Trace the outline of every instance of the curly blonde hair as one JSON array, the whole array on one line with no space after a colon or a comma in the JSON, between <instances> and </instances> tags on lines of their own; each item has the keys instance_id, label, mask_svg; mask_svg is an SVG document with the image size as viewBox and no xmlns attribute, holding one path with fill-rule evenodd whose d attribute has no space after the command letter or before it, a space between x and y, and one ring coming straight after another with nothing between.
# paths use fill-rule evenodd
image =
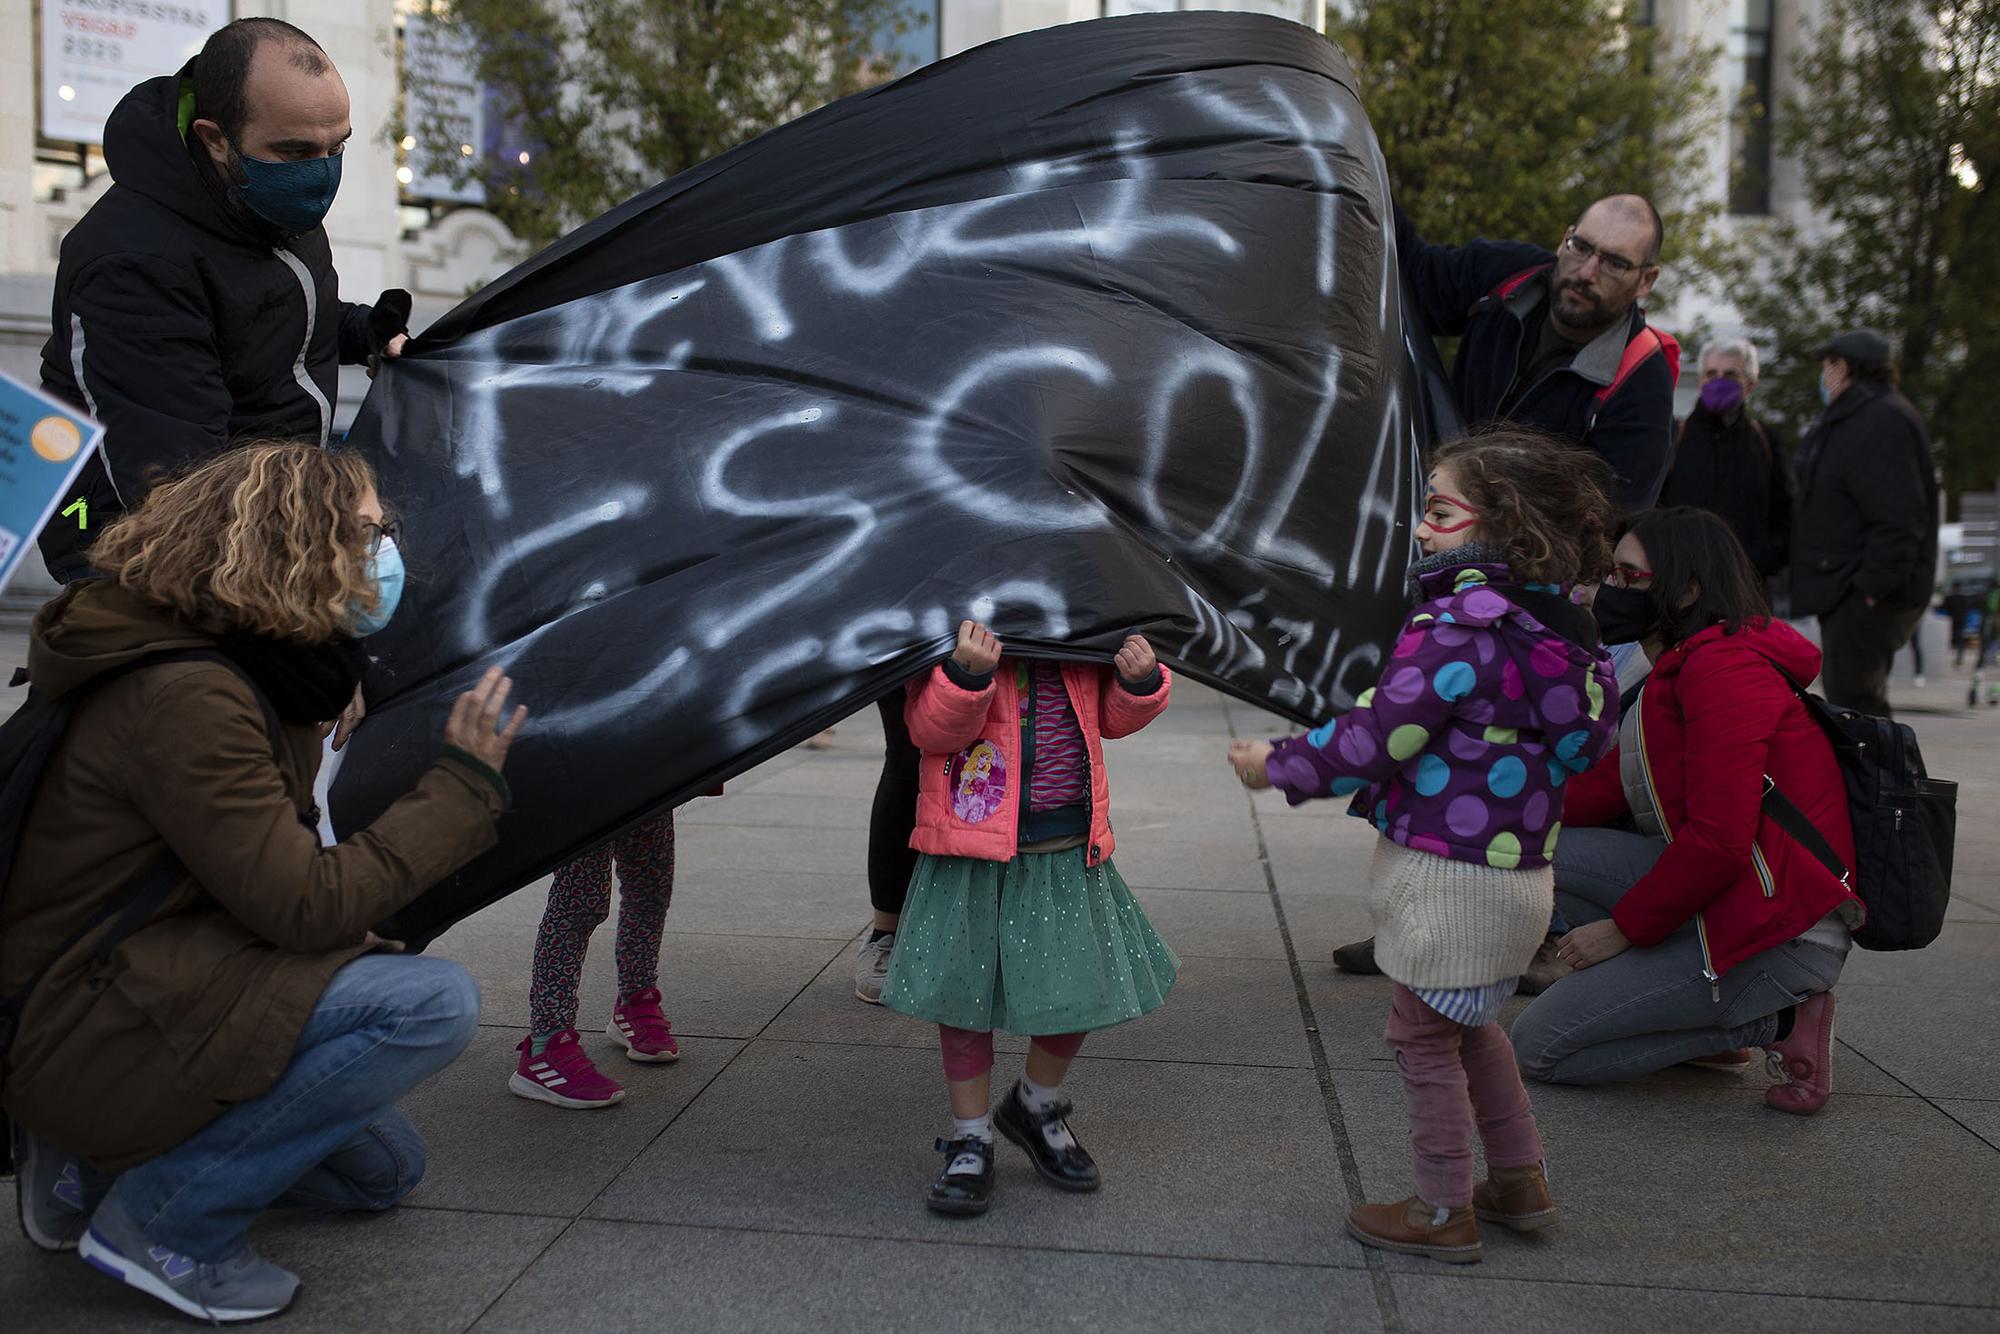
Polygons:
<instances>
[{"instance_id":1,"label":"curly blonde hair","mask_svg":"<svg viewBox=\"0 0 2000 1334\"><path fill-rule=\"evenodd\" d=\"M210 632L247 631L316 645L350 633L357 610L374 610L378 596L369 572L363 521L356 512L376 479L371 465L359 454L327 451L317 445L261 440L231 450L155 487L138 508L112 524L90 550L90 562L135 596L173 610L183 619Z\"/></svg>"},{"instance_id":2,"label":"curly blonde hair","mask_svg":"<svg viewBox=\"0 0 2000 1334\"><path fill-rule=\"evenodd\" d=\"M1480 540L1505 551L1517 578L1566 586L1601 579L1611 566L1616 512L1606 493L1613 474L1601 456L1534 429L1505 425L1485 428L1439 446L1430 459L1431 468L1450 467L1464 493L1462 497L1477 513Z\"/></svg>"}]
</instances>

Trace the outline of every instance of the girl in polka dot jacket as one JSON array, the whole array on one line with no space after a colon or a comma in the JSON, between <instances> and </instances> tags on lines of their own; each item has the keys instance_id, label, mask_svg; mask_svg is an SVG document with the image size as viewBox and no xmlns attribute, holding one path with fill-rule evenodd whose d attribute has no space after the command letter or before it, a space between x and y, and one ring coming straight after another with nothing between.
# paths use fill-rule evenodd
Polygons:
<instances>
[{"instance_id":1,"label":"girl in polka dot jacket","mask_svg":"<svg viewBox=\"0 0 2000 1334\"><path fill-rule=\"evenodd\" d=\"M1559 833L1564 784L1610 747L1616 735L1616 678L1589 616L1567 596L1568 588L1609 568L1612 510L1604 495L1602 462L1546 437L1510 428L1450 442L1435 456L1417 539L1424 556L1412 569L1421 592L1378 683L1347 714L1301 737L1231 746L1231 760L1247 787L1279 787L1291 802L1344 795L1382 831L1370 874L1376 963L1394 982L1386 1039L1395 1051L1409 1107L1416 1194L1403 1203L1358 1206L1349 1216L1348 1232L1365 1245L1462 1263L1482 1258L1477 1218L1529 1231L1554 1221L1534 1116L1498 1013L1545 935L1553 903L1552 857ZM1491 1176L1474 1190L1470 1138L1476 1121Z\"/></svg>"}]
</instances>

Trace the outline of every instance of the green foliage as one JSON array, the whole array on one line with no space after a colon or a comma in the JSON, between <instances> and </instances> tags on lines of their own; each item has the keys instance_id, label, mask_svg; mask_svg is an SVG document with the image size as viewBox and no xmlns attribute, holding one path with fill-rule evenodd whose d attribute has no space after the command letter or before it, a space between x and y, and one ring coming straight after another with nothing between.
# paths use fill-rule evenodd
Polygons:
<instances>
[{"instance_id":1,"label":"green foliage","mask_svg":"<svg viewBox=\"0 0 2000 1334\"><path fill-rule=\"evenodd\" d=\"M1385 153L1397 199L1428 239L1458 243L1477 236L1532 240L1552 247L1590 201L1625 190L1650 196L1666 222L1665 256L1678 276L1694 277L1712 262L1717 205L1691 192L1705 143L1720 131L1706 72L1714 53L1668 46L1657 29L1627 23L1624 5L1598 0L1356 0L1346 17L1331 19L1328 34L1345 48L1357 68L1363 101Z\"/></svg>"},{"instance_id":2,"label":"green foliage","mask_svg":"<svg viewBox=\"0 0 2000 1334\"><path fill-rule=\"evenodd\" d=\"M1808 202L1827 225L1806 231L1776 227L1745 265L1740 309L1777 344L1759 398L1799 422L1816 413L1819 363L1808 354L1814 344L1845 327L1868 326L1883 332L1897 349L1905 391L1923 414L1940 452L1948 493L1992 487L2000 471L2000 376L2000 312L1990 295L2000 278L2000 209L1992 183L2000 176L2000 0L1833 0L1795 59L1799 89L1780 112L1779 147L1800 164Z\"/></svg>"},{"instance_id":3,"label":"green foliage","mask_svg":"<svg viewBox=\"0 0 2000 1334\"><path fill-rule=\"evenodd\" d=\"M913 21L902 0L451 0L432 0L429 16L472 41L480 80L497 93L505 114L535 147L529 162L465 159L459 178L483 184L492 211L521 239L539 247L648 186L894 72L880 53L890 38L911 31ZM458 161L458 150L448 125L409 126L436 161Z\"/></svg>"}]
</instances>

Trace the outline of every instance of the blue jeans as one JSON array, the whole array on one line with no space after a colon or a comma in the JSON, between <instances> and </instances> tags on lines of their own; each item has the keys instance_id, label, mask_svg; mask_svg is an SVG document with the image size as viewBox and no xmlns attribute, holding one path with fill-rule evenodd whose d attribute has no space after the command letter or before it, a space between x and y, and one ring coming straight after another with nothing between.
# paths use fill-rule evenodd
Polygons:
<instances>
[{"instance_id":1,"label":"blue jeans","mask_svg":"<svg viewBox=\"0 0 2000 1334\"><path fill-rule=\"evenodd\" d=\"M1516 1019L1509 1033L1524 1073L1545 1083L1596 1084L1628 1080L1696 1058L1775 1041L1781 1010L1835 986L1845 955L1815 943L1796 938L1739 962L1711 985L1693 920L1653 947L1636 947L1565 977L1532 1002ZM1655 863L1666 845L1660 840L1610 829L1564 829L1554 858L1558 910L1576 926L1609 918L1616 903Z\"/></svg>"},{"instance_id":2,"label":"blue jeans","mask_svg":"<svg viewBox=\"0 0 2000 1334\"><path fill-rule=\"evenodd\" d=\"M418 1183L426 1166L421 1138L392 1104L449 1063L467 1046L476 1030L480 997L466 970L446 959L370 954L353 960L336 971L312 1012L288 1065L272 1089L232 1107L184 1143L120 1175L111 1193L151 1241L203 1262L223 1261L241 1249L253 1219L272 1204L388 1209Z\"/></svg>"}]
</instances>

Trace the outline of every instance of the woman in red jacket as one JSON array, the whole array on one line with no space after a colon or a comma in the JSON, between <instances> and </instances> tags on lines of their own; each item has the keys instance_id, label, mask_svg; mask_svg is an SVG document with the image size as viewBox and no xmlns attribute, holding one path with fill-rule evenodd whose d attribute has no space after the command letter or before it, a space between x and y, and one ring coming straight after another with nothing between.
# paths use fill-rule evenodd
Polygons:
<instances>
[{"instance_id":1,"label":"woman in red jacket","mask_svg":"<svg viewBox=\"0 0 2000 1334\"><path fill-rule=\"evenodd\" d=\"M1763 1047L1784 1082L1766 1091L1768 1106L1803 1115L1820 1109L1829 1094L1835 982L1864 909L1851 891L1767 816L1761 806L1767 777L1799 806L1850 866L1855 858L1844 788L1830 744L1793 692L1820 672L1820 651L1771 614L1749 559L1725 523L1706 511L1684 508L1639 514L1615 550L1615 571L1598 594L1596 612L1608 638L1638 638L1656 664L1637 704L1622 721L1618 748L1568 785L1555 867L1557 904L1574 928L1558 944L1558 957L1576 969L1519 1015L1511 1035L1525 1072L1543 1081L1582 1084L1625 1081L1684 1061L1741 1068L1741 1049Z\"/></svg>"}]
</instances>

